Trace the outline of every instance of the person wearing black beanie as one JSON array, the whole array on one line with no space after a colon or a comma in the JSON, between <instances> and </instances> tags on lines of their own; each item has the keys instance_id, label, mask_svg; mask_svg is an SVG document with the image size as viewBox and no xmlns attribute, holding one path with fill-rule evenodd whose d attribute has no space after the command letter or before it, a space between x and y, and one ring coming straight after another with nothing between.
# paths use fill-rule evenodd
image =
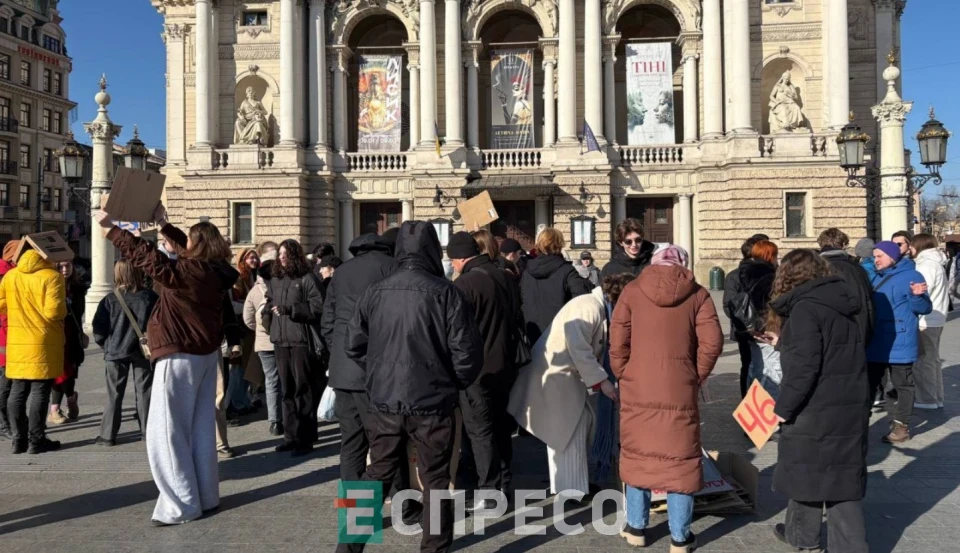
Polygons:
<instances>
[{"instance_id":1,"label":"person wearing black beanie","mask_svg":"<svg viewBox=\"0 0 960 553\"><path fill-rule=\"evenodd\" d=\"M513 428L512 420L507 411L510 390L517 374L514 365L515 341L517 326L506 274L485 254L481 254L479 246L473 236L466 232L458 232L449 239L447 254L459 276L453 284L462 291L473 308L476 322L484 341L484 362L480 377L468 388L460 392L460 402L465 430L472 449L479 490L509 490L511 477L510 466L512 455L511 437ZM478 509L492 508L492 500L478 500L472 507Z\"/></svg>"}]
</instances>

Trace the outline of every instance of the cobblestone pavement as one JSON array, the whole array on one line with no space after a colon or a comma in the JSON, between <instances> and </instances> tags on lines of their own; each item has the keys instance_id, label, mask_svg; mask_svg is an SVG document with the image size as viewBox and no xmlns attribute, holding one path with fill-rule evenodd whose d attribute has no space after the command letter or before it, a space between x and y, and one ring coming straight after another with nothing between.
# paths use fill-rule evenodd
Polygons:
<instances>
[{"instance_id":1,"label":"cobblestone pavement","mask_svg":"<svg viewBox=\"0 0 960 553\"><path fill-rule=\"evenodd\" d=\"M79 383L81 414L78 422L51 429L50 436L63 442L62 451L38 456L9 454L9 443L0 443L0 553L68 548L71 552L180 551L332 551L336 540L337 427L322 428L322 442L313 455L298 460L272 451L278 440L269 435L265 415L251 416L243 427L229 429L229 441L241 456L220 462L222 508L212 516L177 527L153 528L149 522L157 492L149 474L144 445L139 439L129 389L118 446L109 449L95 445L105 395L103 365L99 352L90 352ZM881 413L874 416L870 430L869 485L865 502L871 553L925 553L956 551L960 542L960 436L960 323L953 321L944 334L941 353L945 360L946 409L917 414L913 422L914 439L898 450L879 443L888 426ZM704 552L767 552L788 551L772 538L772 526L784 518L785 499L770 490L776 452L774 443L757 452L742 435L731 416L738 399L736 346L729 344L709 384L710 399L703 409L703 436L706 448L740 453L760 470L759 505L754 516L698 517L693 524ZM600 535L590 527L578 536L562 536L552 529L544 535L514 536L511 513L504 520L492 521L483 535L459 536L453 548L474 551L548 551L558 553L628 550L621 538ZM516 438L515 481L518 490L547 488L545 451L534 438ZM408 537L386 530L383 544L370 550L418 551L419 537ZM652 516L652 551L668 551L669 539L665 516ZM591 510L568 508L567 522L590 523ZM553 518L548 504L544 511L545 525Z\"/></svg>"}]
</instances>

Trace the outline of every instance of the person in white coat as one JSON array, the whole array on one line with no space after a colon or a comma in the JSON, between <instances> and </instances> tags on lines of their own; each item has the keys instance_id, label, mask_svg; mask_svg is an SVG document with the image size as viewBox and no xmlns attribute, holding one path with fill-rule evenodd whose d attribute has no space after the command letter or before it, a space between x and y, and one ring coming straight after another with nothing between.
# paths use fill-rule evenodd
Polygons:
<instances>
[{"instance_id":1,"label":"person in white coat","mask_svg":"<svg viewBox=\"0 0 960 553\"><path fill-rule=\"evenodd\" d=\"M595 423L595 412L588 391L600 392L617 402L618 397L615 385L610 381L602 363L608 344L609 315L607 306L615 303L623 289L635 276L626 274L604 278L601 285L588 294L575 297L561 309L533 347L531 363L522 369L511 391L508 410L522 428L545 443L547 448L551 493L555 494L568 490L589 494L589 479L588 448Z\"/></svg>"},{"instance_id":2,"label":"person in white coat","mask_svg":"<svg viewBox=\"0 0 960 553\"><path fill-rule=\"evenodd\" d=\"M933 410L944 407L944 391L941 362L939 348L942 331L949 311L949 286L946 273L944 269L945 255L939 250L936 238L929 234L917 234L911 243L917 271L923 275L928 287L928 293L934 308L931 313L920 317L919 357L914 365L913 372L916 388L915 409Z\"/></svg>"},{"instance_id":3,"label":"person in white coat","mask_svg":"<svg viewBox=\"0 0 960 553\"><path fill-rule=\"evenodd\" d=\"M276 256L275 252L270 252L261 259L262 263L254 286L246 297L243 309L243 319L246 326L251 330L255 331L254 349L260 359L264 374L264 381L266 393L266 402L270 434L274 436L283 436L281 397L282 393L274 348L269 336L269 330L262 325L262 311L266 303L267 281L271 278L270 273Z\"/></svg>"}]
</instances>

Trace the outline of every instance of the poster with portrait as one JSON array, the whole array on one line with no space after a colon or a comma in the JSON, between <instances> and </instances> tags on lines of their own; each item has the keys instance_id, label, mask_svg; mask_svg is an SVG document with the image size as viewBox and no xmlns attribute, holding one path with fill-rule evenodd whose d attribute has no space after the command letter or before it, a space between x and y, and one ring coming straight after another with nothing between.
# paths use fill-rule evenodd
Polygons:
<instances>
[{"instance_id":1,"label":"poster with portrait","mask_svg":"<svg viewBox=\"0 0 960 553\"><path fill-rule=\"evenodd\" d=\"M491 51L491 123L493 149L518 149L535 148L534 111L534 95L533 67L534 53L532 49L504 49Z\"/></svg>"},{"instance_id":2,"label":"poster with portrait","mask_svg":"<svg viewBox=\"0 0 960 553\"><path fill-rule=\"evenodd\" d=\"M675 134L675 116L673 83L672 42L627 44L627 85L628 145L672 144L676 141Z\"/></svg>"},{"instance_id":3,"label":"poster with portrait","mask_svg":"<svg viewBox=\"0 0 960 553\"><path fill-rule=\"evenodd\" d=\"M358 152L398 152L401 148L402 116L402 56L361 56L359 66L358 89Z\"/></svg>"}]
</instances>

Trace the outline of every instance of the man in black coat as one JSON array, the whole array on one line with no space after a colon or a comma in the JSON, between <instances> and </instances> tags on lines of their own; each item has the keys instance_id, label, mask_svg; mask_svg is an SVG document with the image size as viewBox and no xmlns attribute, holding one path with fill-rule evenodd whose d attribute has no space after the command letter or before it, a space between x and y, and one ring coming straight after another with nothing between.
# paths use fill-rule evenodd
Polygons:
<instances>
[{"instance_id":1,"label":"man in black coat","mask_svg":"<svg viewBox=\"0 0 960 553\"><path fill-rule=\"evenodd\" d=\"M478 244L469 233L459 232L451 237L447 249L447 254L459 276L454 283L466 296L473 308L477 324L484 341L484 361L480 377L469 387L459 394L464 426L472 447L474 461L479 479L479 488L484 490L507 489L510 484L509 464L512 458L512 417L506 412L510 389L517 376L513 364L515 351L516 321L512 307L507 274L486 255L481 255ZM479 500L475 508L493 508Z\"/></svg>"},{"instance_id":2,"label":"man in black coat","mask_svg":"<svg viewBox=\"0 0 960 553\"><path fill-rule=\"evenodd\" d=\"M621 274L631 274L637 277L643 269L650 264L656 246L651 242L644 240L643 225L638 219L628 218L619 224L615 230L614 237L614 246L612 258L602 269L600 278L601 282L605 277Z\"/></svg>"},{"instance_id":3,"label":"man in black coat","mask_svg":"<svg viewBox=\"0 0 960 553\"><path fill-rule=\"evenodd\" d=\"M451 481L450 466L456 434L454 410L458 403L459 392L468 388L478 377L483 366L483 340L474 318L473 310L464 294L444 278L441 246L433 225L423 221L407 221L400 228L395 254L399 266L395 273L369 287L359 301L348 331L345 352L365 373L365 388L369 396L371 409L367 428L371 461L362 479L389 485L406 454L405 441L410 439L417 448L417 464L423 487L424 511L431 514L431 490L447 490ZM433 516L422 517L421 551L447 551L453 540L453 510L449 500L439 505L439 528L434 527ZM347 550L362 550L363 544L344 544Z\"/></svg>"},{"instance_id":4,"label":"man in black coat","mask_svg":"<svg viewBox=\"0 0 960 553\"><path fill-rule=\"evenodd\" d=\"M821 255L829 264L834 274L841 277L845 283L853 288L854 296L859 302L859 310L856 316L864 346L868 346L872 337L875 315L873 297L873 288L867 273L854 257L847 254L845 250L849 245L849 237L838 228L831 228L822 232L817 241L821 249Z\"/></svg>"},{"instance_id":5,"label":"man in black coat","mask_svg":"<svg viewBox=\"0 0 960 553\"><path fill-rule=\"evenodd\" d=\"M742 260L739 267L727 274L724 283L724 291L722 301L723 311L730 320L730 339L737 342L741 359L740 382L741 397L746 397L747 385L751 363L751 337L737 330L741 323L735 320L734 309L734 300L741 291L740 269L751 261L751 250L756 243L762 240L769 240L768 236L763 234L756 234L744 242L741 247Z\"/></svg>"},{"instance_id":6,"label":"man in black coat","mask_svg":"<svg viewBox=\"0 0 960 553\"><path fill-rule=\"evenodd\" d=\"M359 481L365 471L369 445L365 431L365 419L369 410L369 401L364 385L365 378L364 371L344 352L349 323L354 314L357 302L370 285L382 280L396 270L396 263L393 257L393 244L374 234L365 234L353 240L349 249L353 257L336 269L327 287L321 322L321 333L330 351L328 385L336 390L335 410L341 429L340 476L343 481Z\"/></svg>"}]
</instances>

